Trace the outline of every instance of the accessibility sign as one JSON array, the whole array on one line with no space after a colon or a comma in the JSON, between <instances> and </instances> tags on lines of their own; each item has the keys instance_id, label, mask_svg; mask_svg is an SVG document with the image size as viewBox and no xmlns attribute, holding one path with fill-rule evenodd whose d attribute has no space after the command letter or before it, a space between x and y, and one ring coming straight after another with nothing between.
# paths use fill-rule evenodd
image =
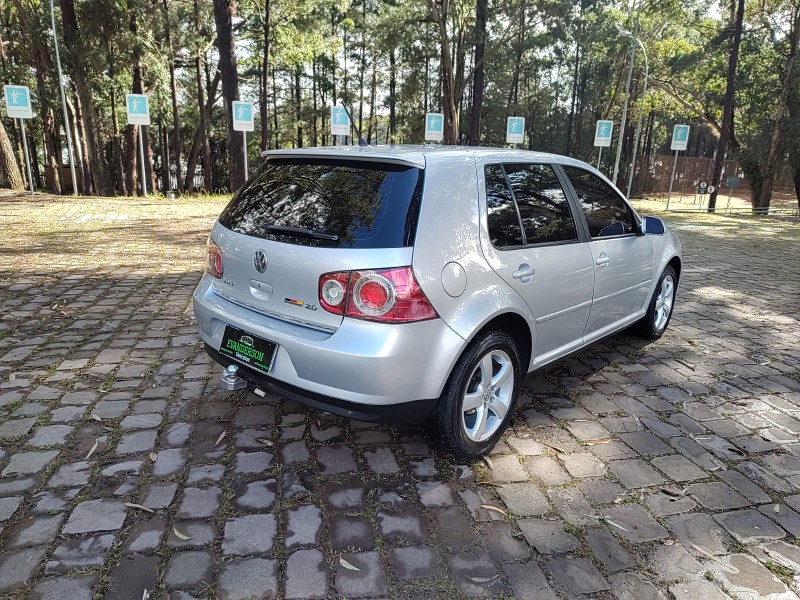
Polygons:
<instances>
[{"instance_id":1,"label":"accessibility sign","mask_svg":"<svg viewBox=\"0 0 800 600\"><path fill-rule=\"evenodd\" d=\"M233 119L233 129L236 131L254 131L254 119L253 104L249 102L235 101L232 103Z\"/></svg>"},{"instance_id":2,"label":"accessibility sign","mask_svg":"<svg viewBox=\"0 0 800 600\"><path fill-rule=\"evenodd\" d=\"M596 123L596 129L594 143L594 147L609 147L611 146L613 130L613 121L607 120L598 120Z\"/></svg>"},{"instance_id":3,"label":"accessibility sign","mask_svg":"<svg viewBox=\"0 0 800 600\"><path fill-rule=\"evenodd\" d=\"M674 127L671 145L671 150L676 151L685 151L688 146L688 142L690 127L689 125L677 124Z\"/></svg>"},{"instance_id":4,"label":"accessibility sign","mask_svg":"<svg viewBox=\"0 0 800 600\"><path fill-rule=\"evenodd\" d=\"M144 94L126 94L127 119L129 125L150 125L149 102L148 96Z\"/></svg>"},{"instance_id":5,"label":"accessibility sign","mask_svg":"<svg viewBox=\"0 0 800 600\"><path fill-rule=\"evenodd\" d=\"M443 135L444 117L442 113L427 113L425 116L425 141L443 141Z\"/></svg>"},{"instance_id":6,"label":"accessibility sign","mask_svg":"<svg viewBox=\"0 0 800 600\"><path fill-rule=\"evenodd\" d=\"M10 85L4 85L4 91L5 95L7 116L10 118L24 118L22 119L34 118L30 93L28 86Z\"/></svg>"},{"instance_id":7,"label":"accessibility sign","mask_svg":"<svg viewBox=\"0 0 800 600\"><path fill-rule=\"evenodd\" d=\"M525 117L508 117L507 122L507 129L506 142L510 144L524 143Z\"/></svg>"},{"instance_id":8,"label":"accessibility sign","mask_svg":"<svg viewBox=\"0 0 800 600\"><path fill-rule=\"evenodd\" d=\"M351 125L349 116L345 108L336 106L331 106L331 135L337 135L346 136L350 135L350 129Z\"/></svg>"}]
</instances>

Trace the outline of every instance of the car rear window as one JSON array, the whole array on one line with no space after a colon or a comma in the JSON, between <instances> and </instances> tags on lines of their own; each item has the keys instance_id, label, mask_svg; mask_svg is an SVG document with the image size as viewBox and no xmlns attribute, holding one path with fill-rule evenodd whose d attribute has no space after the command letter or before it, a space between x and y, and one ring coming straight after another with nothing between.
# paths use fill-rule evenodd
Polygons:
<instances>
[{"instance_id":1,"label":"car rear window","mask_svg":"<svg viewBox=\"0 0 800 600\"><path fill-rule=\"evenodd\" d=\"M266 161L226 207L219 219L222 225L237 233L299 245L348 248L389 248L413 246L422 192L423 170L416 167L379 162L328 159L274 158Z\"/></svg>"}]
</instances>

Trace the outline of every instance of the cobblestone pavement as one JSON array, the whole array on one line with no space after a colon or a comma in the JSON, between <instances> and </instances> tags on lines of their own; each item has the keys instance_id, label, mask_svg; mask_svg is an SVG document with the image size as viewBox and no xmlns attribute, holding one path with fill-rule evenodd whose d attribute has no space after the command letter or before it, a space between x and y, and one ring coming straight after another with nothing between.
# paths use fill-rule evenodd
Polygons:
<instances>
[{"instance_id":1,"label":"cobblestone pavement","mask_svg":"<svg viewBox=\"0 0 800 600\"><path fill-rule=\"evenodd\" d=\"M431 447L420 429L370 426L324 415L278 398L221 392L216 383L220 371L203 353L193 326L190 298L203 262L205 237L222 204L217 200L140 201L31 198L0 194L0 598L141 599L146 589L152 598L456 598L466 596L547 600L555 598L646 599L798 598L800 515L800 322L800 229L797 225L695 216L673 218L684 243L686 266L671 330L653 345L620 334L528 378L513 427L488 460L463 465Z\"/></svg>"}]
</instances>

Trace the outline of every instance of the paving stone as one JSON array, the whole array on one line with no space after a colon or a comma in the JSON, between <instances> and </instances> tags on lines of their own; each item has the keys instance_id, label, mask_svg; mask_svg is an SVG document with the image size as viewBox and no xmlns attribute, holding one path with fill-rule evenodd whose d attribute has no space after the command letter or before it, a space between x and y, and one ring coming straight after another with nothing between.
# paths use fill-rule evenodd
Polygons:
<instances>
[{"instance_id":1,"label":"paving stone","mask_svg":"<svg viewBox=\"0 0 800 600\"><path fill-rule=\"evenodd\" d=\"M386 594L387 585L379 554L375 551L344 554L340 557L359 571L348 570L338 562L335 567L335 581L336 589L341 596L348 597L372 597Z\"/></svg>"},{"instance_id":2,"label":"paving stone","mask_svg":"<svg viewBox=\"0 0 800 600\"><path fill-rule=\"evenodd\" d=\"M326 490L324 497L327 502L332 508L346 510L362 508L364 505L366 491L363 485L356 483L344 483L331 486Z\"/></svg>"},{"instance_id":3,"label":"paving stone","mask_svg":"<svg viewBox=\"0 0 800 600\"><path fill-rule=\"evenodd\" d=\"M610 504L618 498L627 494L627 490L615 482L605 479L589 479L580 482L580 488L585 496L594 504Z\"/></svg>"},{"instance_id":4,"label":"paving stone","mask_svg":"<svg viewBox=\"0 0 800 600\"><path fill-rule=\"evenodd\" d=\"M714 460L713 456L690 438L682 436L670 439L670 444L683 455L703 469L710 471L718 470L721 466L718 461Z\"/></svg>"},{"instance_id":5,"label":"paving stone","mask_svg":"<svg viewBox=\"0 0 800 600\"><path fill-rule=\"evenodd\" d=\"M558 598L553 590L550 586L546 577L539 567L534 561L520 564L507 564L503 565L503 569L507 577L516 600L558 600Z\"/></svg>"},{"instance_id":6,"label":"paving stone","mask_svg":"<svg viewBox=\"0 0 800 600\"><path fill-rule=\"evenodd\" d=\"M570 482L571 478L555 458L548 456L537 456L526 459L525 464L526 469L530 475L545 485L549 486L554 485L563 485Z\"/></svg>"},{"instance_id":7,"label":"paving stone","mask_svg":"<svg viewBox=\"0 0 800 600\"><path fill-rule=\"evenodd\" d=\"M578 439L583 441L594 440L601 440L608 439L610 435L609 431L599 423L595 421L571 421L566 424L566 428Z\"/></svg>"},{"instance_id":8,"label":"paving stone","mask_svg":"<svg viewBox=\"0 0 800 600\"><path fill-rule=\"evenodd\" d=\"M35 570L44 556L45 552L45 548L26 548L14 552L10 552L0 555L0 592L13 590L24 586L30 579Z\"/></svg>"},{"instance_id":9,"label":"paving stone","mask_svg":"<svg viewBox=\"0 0 800 600\"><path fill-rule=\"evenodd\" d=\"M634 543L643 543L668 537L668 533L640 504L627 504L608 507L603 509L603 515L623 528L612 526L614 533Z\"/></svg>"},{"instance_id":10,"label":"paving stone","mask_svg":"<svg viewBox=\"0 0 800 600\"><path fill-rule=\"evenodd\" d=\"M163 420L163 415L156 413L150 414L134 414L126 417L121 421L120 426L124 429L148 429L160 426Z\"/></svg>"},{"instance_id":11,"label":"paving stone","mask_svg":"<svg viewBox=\"0 0 800 600\"><path fill-rule=\"evenodd\" d=\"M214 572L214 559L212 553L205 551L185 551L174 553L169 559L163 579L163 583L169 588L191 588L210 583ZM221 573L218 585L217 594L219 598L225 597L232 598L232 596L224 596L225 592L222 587L223 578ZM261 578L261 573L254 571L249 574L251 578L255 580ZM266 565L259 565L263 570ZM232 561L225 564L230 565Z\"/></svg>"},{"instance_id":12,"label":"paving stone","mask_svg":"<svg viewBox=\"0 0 800 600\"><path fill-rule=\"evenodd\" d=\"M369 521L366 517L362 516L337 515L331 517L331 521L329 527L329 536L331 547L335 550L344 550L349 548L361 550L371 550L375 548L375 534Z\"/></svg>"},{"instance_id":13,"label":"paving stone","mask_svg":"<svg viewBox=\"0 0 800 600\"><path fill-rule=\"evenodd\" d=\"M446 557L457 590L466 596L496 596L502 583L496 568L492 563L484 550L473 547L452 552Z\"/></svg>"},{"instance_id":14,"label":"paving stone","mask_svg":"<svg viewBox=\"0 0 800 600\"><path fill-rule=\"evenodd\" d=\"M45 574L56 573L63 574L70 570L91 567L99 567L103 565L109 553L114 542L114 536L109 534L95 536L81 537L68 540L56 547L45 566Z\"/></svg>"},{"instance_id":15,"label":"paving stone","mask_svg":"<svg viewBox=\"0 0 800 600\"><path fill-rule=\"evenodd\" d=\"M721 482L712 482L689 485L686 489L701 505L710 510L727 510L745 507L751 505L748 501L737 493L727 485Z\"/></svg>"},{"instance_id":16,"label":"paving stone","mask_svg":"<svg viewBox=\"0 0 800 600\"><path fill-rule=\"evenodd\" d=\"M153 557L134 554L130 554L121 558L119 563L111 570L111 581L105 595L106 600L139 600L155 590L159 579L158 569L160 561L157 557Z\"/></svg>"},{"instance_id":17,"label":"paving stone","mask_svg":"<svg viewBox=\"0 0 800 600\"><path fill-rule=\"evenodd\" d=\"M547 567L552 573L554 578L567 593L576 596L582 594L591 594L610 589L609 583L587 558L560 557L547 560Z\"/></svg>"},{"instance_id":18,"label":"paving stone","mask_svg":"<svg viewBox=\"0 0 800 600\"><path fill-rule=\"evenodd\" d=\"M691 481L708 477L708 474L682 455L676 454L672 454L667 456L659 456L650 460L650 463L664 473L670 479L676 482L684 482Z\"/></svg>"},{"instance_id":19,"label":"paving stone","mask_svg":"<svg viewBox=\"0 0 800 600\"><path fill-rule=\"evenodd\" d=\"M147 452L153 449L157 435L157 430L144 430L126 434L124 434L121 438L117 446L116 453L120 455Z\"/></svg>"},{"instance_id":20,"label":"paving stone","mask_svg":"<svg viewBox=\"0 0 800 600\"><path fill-rule=\"evenodd\" d=\"M577 478L598 477L602 477L605 473L605 465L593 455L588 453L560 454L559 457L564 464L567 470L572 476Z\"/></svg>"},{"instance_id":21,"label":"paving stone","mask_svg":"<svg viewBox=\"0 0 800 600\"><path fill-rule=\"evenodd\" d=\"M537 442L531 437L524 438L524 437L509 436L504 440L508 445L518 453L527 456L534 456L543 455L545 451L545 447L541 444Z\"/></svg>"},{"instance_id":22,"label":"paving stone","mask_svg":"<svg viewBox=\"0 0 800 600\"><path fill-rule=\"evenodd\" d=\"M512 484L506 484L497 489L498 494L505 504L509 511L518 516L541 516L551 511L552 509L545 495L534 485L530 483L514 483Z\"/></svg>"},{"instance_id":23,"label":"paving stone","mask_svg":"<svg viewBox=\"0 0 800 600\"><path fill-rule=\"evenodd\" d=\"M424 458L422 459L409 460L410 467L415 478L424 478L435 477L439 475L439 471L436 467L435 459L431 458Z\"/></svg>"},{"instance_id":24,"label":"paving stone","mask_svg":"<svg viewBox=\"0 0 800 600\"><path fill-rule=\"evenodd\" d=\"M629 572L624 573L617 573L610 576L609 581L615 597L619 600L666 600L665 596L648 580L641 573Z\"/></svg>"},{"instance_id":25,"label":"paving stone","mask_svg":"<svg viewBox=\"0 0 800 600\"><path fill-rule=\"evenodd\" d=\"M677 543L670 545L654 545L650 547L646 560L651 572L655 574L654 578L657 582L665 584L676 581L697 580L702 578L706 569L704 565L700 563L691 555L687 551L682 544Z\"/></svg>"},{"instance_id":26,"label":"paving stone","mask_svg":"<svg viewBox=\"0 0 800 600\"><path fill-rule=\"evenodd\" d=\"M439 578L443 574L439 555L433 547L427 546L408 546L410 547L394 548L389 551L389 565L393 572L399 580L404 581L427 578Z\"/></svg>"},{"instance_id":27,"label":"paving stone","mask_svg":"<svg viewBox=\"0 0 800 600\"><path fill-rule=\"evenodd\" d=\"M417 489L421 503L428 507L440 507L451 506L456 503L456 497L451 487L445 483L436 481L432 482L420 482L416 484Z\"/></svg>"},{"instance_id":28,"label":"paving stone","mask_svg":"<svg viewBox=\"0 0 800 600\"><path fill-rule=\"evenodd\" d=\"M33 436L28 440L27 445L36 447L57 445L64 444L71 433L74 431L74 427L67 425L49 425L36 428Z\"/></svg>"},{"instance_id":29,"label":"paving stone","mask_svg":"<svg viewBox=\"0 0 800 600\"><path fill-rule=\"evenodd\" d=\"M770 561L785 565L796 572L800 572L800 548L796 544L778 540L755 546L751 546L748 550L758 559L763 563L769 560Z\"/></svg>"},{"instance_id":30,"label":"paving stone","mask_svg":"<svg viewBox=\"0 0 800 600\"><path fill-rule=\"evenodd\" d=\"M1 424L0 425L0 440L9 440L27 435L36 423L36 417L29 417L31 418L15 419L9 420Z\"/></svg>"},{"instance_id":31,"label":"paving stone","mask_svg":"<svg viewBox=\"0 0 800 600\"><path fill-rule=\"evenodd\" d=\"M672 449L657 437L648 431L638 431L636 432L619 434L619 438L639 454L649 456L672 453Z\"/></svg>"},{"instance_id":32,"label":"paving stone","mask_svg":"<svg viewBox=\"0 0 800 600\"><path fill-rule=\"evenodd\" d=\"M668 519L672 531L675 537L688 547L696 546L713 555L722 555L727 553L727 549L732 545L733 541L724 529L723 529L705 513L692 513L673 516Z\"/></svg>"},{"instance_id":33,"label":"paving stone","mask_svg":"<svg viewBox=\"0 0 800 600\"><path fill-rule=\"evenodd\" d=\"M11 538L10 547L15 548L29 546L37 546L49 544L56 536L63 519L63 515L58 515L54 516L41 516L27 521L29 522L22 521L15 530L16 532Z\"/></svg>"},{"instance_id":34,"label":"paving stone","mask_svg":"<svg viewBox=\"0 0 800 600\"><path fill-rule=\"evenodd\" d=\"M190 468L189 472L186 479L186 484L211 483L217 483L223 479L225 471L225 466L222 464L210 464L206 465L198 465Z\"/></svg>"},{"instance_id":35,"label":"paving stone","mask_svg":"<svg viewBox=\"0 0 800 600\"><path fill-rule=\"evenodd\" d=\"M547 491L548 496L556 511L564 520L573 525L582 526L589 526L597 524L596 514L595 510L578 488L549 488Z\"/></svg>"},{"instance_id":36,"label":"paving stone","mask_svg":"<svg viewBox=\"0 0 800 600\"><path fill-rule=\"evenodd\" d=\"M715 520L740 542L744 544L749 544L761 541L775 540L785 537L785 532L762 513L751 509L723 513L714 516ZM767 505L768 511L772 511L773 505ZM791 510L784 506L780 509L787 511Z\"/></svg>"},{"instance_id":37,"label":"paving stone","mask_svg":"<svg viewBox=\"0 0 800 600\"><path fill-rule=\"evenodd\" d=\"M180 518L208 518L213 516L216 512L219 505L221 490L215 486L210 488L184 488L184 494L177 515Z\"/></svg>"},{"instance_id":38,"label":"paving stone","mask_svg":"<svg viewBox=\"0 0 800 600\"><path fill-rule=\"evenodd\" d=\"M694 509L698 505L690 496L677 497L660 492L645 495L645 502L650 510L655 515L661 517L679 514L688 512Z\"/></svg>"},{"instance_id":39,"label":"paving stone","mask_svg":"<svg viewBox=\"0 0 800 600\"><path fill-rule=\"evenodd\" d=\"M426 543L429 539L429 535L427 527L424 520L418 513L409 511L394 512L380 511L377 515L381 536L388 542L402 542L412 544Z\"/></svg>"},{"instance_id":40,"label":"paving stone","mask_svg":"<svg viewBox=\"0 0 800 600\"><path fill-rule=\"evenodd\" d=\"M0 498L0 523L1 523L11 518L22 503L24 497L20 496L15 496L11 497Z\"/></svg>"},{"instance_id":41,"label":"paving stone","mask_svg":"<svg viewBox=\"0 0 800 600\"><path fill-rule=\"evenodd\" d=\"M321 512L319 507L311 505L303 505L287 511L287 519L285 543L287 548L317 544L321 525Z\"/></svg>"},{"instance_id":42,"label":"paving stone","mask_svg":"<svg viewBox=\"0 0 800 600\"><path fill-rule=\"evenodd\" d=\"M124 551L130 553L145 552L156 549L161 543L163 539L166 526L166 519L160 517L156 517L147 520L135 521L127 533L127 540L124 545Z\"/></svg>"},{"instance_id":43,"label":"paving stone","mask_svg":"<svg viewBox=\"0 0 800 600\"><path fill-rule=\"evenodd\" d=\"M169 448L159 450L157 454L157 458L153 465L151 473L154 477L161 478L172 476L183 468L186 462L186 457L187 453L186 449L180 448Z\"/></svg>"},{"instance_id":44,"label":"paving stone","mask_svg":"<svg viewBox=\"0 0 800 600\"><path fill-rule=\"evenodd\" d=\"M609 470L619 479L623 486L629 489L659 485L665 482L663 477L645 461L638 459L624 460L610 462L608 465Z\"/></svg>"},{"instance_id":45,"label":"paving stone","mask_svg":"<svg viewBox=\"0 0 800 600\"><path fill-rule=\"evenodd\" d=\"M32 600L93 600L93 595L92 588L94 581L94 577L90 576L84 576L80 577L56 577L44 579L34 587L31 596Z\"/></svg>"},{"instance_id":46,"label":"paving stone","mask_svg":"<svg viewBox=\"0 0 800 600\"><path fill-rule=\"evenodd\" d=\"M521 540L522 536L517 532L512 531L511 524L502 520L501 522L495 522L487 523L480 528L481 538L485 544L489 553L495 561L503 563L505 562L516 561L529 558L531 554L530 550L523 540Z\"/></svg>"},{"instance_id":47,"label":"paving stone","mask_svg":"<svg viewBox=\"0 0 800 600\"><path fill-rule=\"evenodd\" d=\"M595 528L588 531L586 539L595 556L605 567L609 572L613 573L633 567L634 563L633 559L630 555L616 540L608 531Z\"/></svg>"},{"instance_id":48,"label":"paving stone","mask_svg":"<svg viewBox=\"0 0 800 600\"><path fill-rule=\"evenodd\" d=\"M197 521L178 521L173 524L173 528L168 530L167 544L172 547L180 548L203 547L211 545L217 536L217 527L212 523ZM181 534L190 539L180 539L175 532L176 528ZM260 535L259 530L254 530L254 535ZM223 552L225 552L225 544L223 541ZM262 551L266 553L267 549Z\"/></svg>"},{"instance_id":49,"label":"paving stone","mask_svg":"<svg viewBox=\"0 0 800 600\"><path fill-rule=\"evenodd\" d=\"M744 597L767 598L771 600L793 600L793 596L784 583L752 557L744 554L733 554L719 559L723 564L709 563L708 567L722 584L724 589L735 597Z\"/></svg>"},{"instance_id":50,"label":"paving stone","mask_svg":"<svg viewBox=\"0 0 800 600\"><path fill-rule=\"evenodd\" d=\"M730 597L713 584L704 580L690 582L678 583L670 586L669 590L676 600L730 600Z\"/></svg>"},{"instance_id":51,"label":"paving stone","mask_svg":"<svg viewBox=\"0 0 800 600\"><path fill-rule=\"evenodd\" d=\"M144 487L142 505L148 508L155 510L167 508L173 501L179 485L175 483L154 483Z\"/></svg>"},{"instance_id":52,"label":"paving stone","mask_svg":"<svg viewBox=\"0 0 800 600\"><path fill-rule=\"evenodd\" d=\"M87 406L65 406L52 410L50 413L50 423L72 423L80 420L87 411ZM73 582L77 580L69 580Z\"/></svg>"},{"instance_id":53,"label":"paving stone","mask_svg":"<svg viewBox=\"0 0 800 600\"><path fill-rule=\"evenodd\" d=\"M4 477L19 475L35 474L46 468L59 454L59 450L49 450L47 451L38 451L18 452L12 455L10 460L6 466L0 474Z\"/></svg>"},{"instance_id":54,"label":"paving stone","mask_svg":"<svg viewBox=\"0 0 800 600\"><path fill-rule=\"evenodd\" d=\"M478 538L468 518L458 506L439 508L430 512L431 524L441 544L448 548L460 547L474 545L478 544Z\"/></svg>"},{"instance_id":55,"label":"paving stone","mask_svg":"<svg viewBox=\"0 0 800 600\"><path fill-rule=\"evenodd\" d=\"M162 434L161 443L161 447L178 447L182 446L188 441L193 429L192 424L183 422L169 424Z\"/></svg>"},{"instance_id":56,"label":"paving stone","mask_svg":"<svg viewBox=\"0 0 800 600\"><path fill-rule=\"evenodd\" d=\"M127 515L127 508L122 501L97 499L84 501L76 506L63 529L63 533L68 534L116 530L121 528Z\"/></svg>"},{"instance_id":57,"label":"paving stone","mask_svg":"<svg viewBox=\"0 0 800 600\"><path fill-rule=\"evenodd\" d=\"M267 452L238 452L235 458L235 472L241 474L260 474L269 469L271 466L273 455Z\"/></svg>"},{"instance_id":58,"label":"paving stone","mask_svg":"<svg viewBox=\"0 0 800 600\"><path fill-rule=\"evenodd\" d=\"M302 440L298 440L284 445L280 452L281 464L288 466L303 464L310 460L310 454L307 447L306 442Z\"/></svg>"},{"instance_id":59,"label":"paving stone","mask_svg":"<svg viewBox=\"0 0 800 600\"><path fill-rule=\"evenodd\" d=\"M555 554L569 552L575 550L577 546L577 540L572 534L565 532L562 520L520 519L517 524L528 542L532 546L541 554Z\"/></svg>"},{"instance_id":60,"label":"paving stone","mask_svg":"<svg viewBox=\"0 0 800 600\"><path fill-rule=\"evenodd\" d=\"M340 448L334 448L327 446L320 447L317 451L317 459L320 465L320 473L323 475L336 475L350 473L356 473L358 469L352 450L343 444Z\"/></svg>"},{"instance_id":61,"label":"paving stone","mask_svg":"<svg viewBox=\"0 0 800 600\"><path fill-rule=\"evenodd\" d=\"M400 469L399 465L390 448L386 447L381 447L369 450L366 450L363 454L365 460L370 471L378 475L389 475L398 473Z\"/></svg>"},{"instance_id":62,"label":"paving stone","mask_svg":"<svg viewBox=\"0 0 800 600\"><path fill-rule=\"evenodd\" d=\"M236 497L233 503L239 507L248 510L265 510L269 509L273 506L276 496L277 484L275 480L266 480L262 481L256 481L240 485L237 489Z\"/></svg>"},{"instance_id":63,"label":"paving stone","mask_svg":"<svg viewBox=\"0 0 800 600\"><path fill-rule=\"evenodd\" d=\"M127 461L122 461L111 464L103 469L100 473L105 477L118 477L124 475L137 475L143 466L143 460L129 460Z\"/></svg>"},{"instance_id":64,"label":"paving stone","mask_svg":"<svg viewBox=\"0 0 800 600\"><path fill-rule=\"evenodd\" d=\"M226 522L222 546L223 554L228 555L266 554L270 551L274 543L277 531L277 522L274 515L249 515L230 519Z\"/></svg>"},{"instance_id":65,"label":"paving stone","mask_svg":"<svg viewBox=\"0 0 800 600\"><path fill-rule=\"evenodd\" d=\"M758 485L764 488L769 489L782 494L792 493L796 491L795 487L784 479L778 477L767 471L762 467L751 461L743 461L736 466L737 470L739 471Z\"/></svg>"},{"instance_id":66,"label":"paving stone","mask_svg":"<svg viewBox=\"0 0 800 600\"><path fill-rule=\"evenodd\" d=\"M102 419L115 419L120 417L128 410L129 402L125 401L118 401L102 400L93 407L91 414L96 415Z\"/></svg>"},{"instance_id":67,"label":"paving stone","mask_svg":"<svg viewBox=\"0 0 800 600\"><path fill-rule=\"evenodd\" d=\"M324 555L317 549L307 549L296 551L290 555L286 562L286 576L285 599L290 600L307 600L327 598L329 583L328 571Z\"/></svg>"}]
</instances>

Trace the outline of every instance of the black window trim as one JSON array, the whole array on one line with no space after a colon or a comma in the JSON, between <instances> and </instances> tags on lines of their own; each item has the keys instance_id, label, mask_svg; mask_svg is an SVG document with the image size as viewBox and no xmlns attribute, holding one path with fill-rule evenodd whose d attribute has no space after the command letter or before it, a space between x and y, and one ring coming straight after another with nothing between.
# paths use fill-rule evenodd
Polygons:
<instances>
[{"instance_id":1,"label":"black window trim","mask_svg":"<svg viewBox=\"0 0 800 600\"><path fill-rule=\"evenodd\" d=\"M620 198L628 210L632 218L636 230L633 232L619 235L598 237L592 237L590 234L587 220L576 191L575 190L569 177L564 170L564 167L568 167L575 168L596 176L593 172L579 165L560 163L552 163L562 181L563 186L574 211L577 207L585 237L588 242L604 240L610 240L631 237L638 237L643 235L641 223L636 212L624 196L612 187L612 191Z\"/></svg>"},{"instance_id":2,"label":"black window trim","mask_svg":"<svg viewBox=\"0 0 800 600\"><path fill-rule=\"evenodd\" d=\"M570 194L565 187L563 179L567 177L560 170L560 165L554 162L540 161L532 162L528 161L520 162L511 162L507 161L502 162L486 161L482 166L484 203L486 207L486 180L485 167L490 166L499 166L505 179L507 187L511 194L523 239L523 245L496 247L491 240L491 235L486 236L495 251L510 251L530 248L534 249L545 247L566 245L587 242L588 227L583 216L583 211L579 207L580 223L576 221L575 212L575 204L571 201ZM513 187L509 183L505 167L506 164L542 165L551 167L562 187L573 221L575 228L577 239L548 242L527 243L527 238ZM488 210L486 210L487 218L487 235L488 233Z\"/></svg>"}]
</instances>

